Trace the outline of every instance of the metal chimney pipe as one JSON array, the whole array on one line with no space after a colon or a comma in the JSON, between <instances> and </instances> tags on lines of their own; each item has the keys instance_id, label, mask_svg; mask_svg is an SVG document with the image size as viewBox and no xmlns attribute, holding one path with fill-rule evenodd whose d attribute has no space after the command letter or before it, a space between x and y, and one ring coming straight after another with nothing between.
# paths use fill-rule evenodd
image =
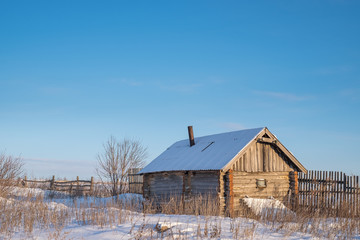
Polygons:
<instances>
[{"instance_id":1,"label":"metal chimney pipe","mask_svg":"<svg viewBox=\"0 0 360 240\"><path fill-rule=\"evenodd\" d=\"M193 128L192 126L188 126L188 130L190 145L190 147L194 145L195 145L194 136L193 132Z\"/></svg>"}]
</instances>

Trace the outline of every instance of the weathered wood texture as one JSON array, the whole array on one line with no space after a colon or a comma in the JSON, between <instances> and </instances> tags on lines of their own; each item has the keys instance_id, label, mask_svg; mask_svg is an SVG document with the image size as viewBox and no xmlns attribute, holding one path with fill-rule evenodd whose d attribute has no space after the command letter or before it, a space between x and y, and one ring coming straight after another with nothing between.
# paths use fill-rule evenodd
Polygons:
<instances>
[{"instance_id":1,"label":"weathered wood texture","mask_svg":"<svg viewBox=\"0 0 360 240\"><path fill-rule=\"evenodd\" d=\"M148 185L149 189L148 191L149 197L154 197L160 199L165 199L171 196L181 196L183 192L183 173L179 172L175 173L159 173L149 174L149 179L146 180L150 183Z\"/></svg>"},{"instance_id":2,"label":"weathered wood texture","mask_svg":"<svg viewBox=\"0 0 360 240\"><path fill-rule=\"evenodd\" d=\"M294 164L289 160L287 156L280 151L277 147L269 143L259 142L253 142L247 149L246 151L239 156L237 158L232 165L231 168L233 171L252 172L288 172L296 170Z\"/></svg>"},{"instance_id":3,"label":"weathered wood texture","mask_svg":"<svg viewBox=\"0 0 360 240\"><path fill-rule=\"evenodd\" d=\"M294 171L289 173L290 185L290 192L291 196L290 201L291 206L295 209L297 209L298 205L298 195L299 191L298 184L299 186L298 177L298 172L296 171Z\"/></svg>"},{"instance_id":4,"label":"weathered wood texture","mask_svg":"<svg viewBox=\"0 0 360 240\"><path fill-rule=\"evenodd\" d=\"M143 168L130 168L128 172L128 173L129 193L133 193L142 194L143 182L143 177L144 176L136 174Z\"/></svg>"},{"instance_id":5,"label":"weathered wood texture","mask_svg":"<svg viewBox=\"0 0 360 240\"><path fill-rule=\"evenodd\" d=\"M191 194L194 195L200 194L203 195L208 195L217 196L219 191L219 171L217 172L213 172L208 171L210 172L194 172L192 173L191 182Z\"/></svg>"},{"instance_id":6,"label":"weathered wood texture","mask_svg":"<svg viewBox=\"0 0 360 240\"><path fill-rule=\"evenodd\" d=\"M203 195L209 197L213 197L218 198L220 189L220 185L219 178L220 171L196 171L198 172L186 171L182 172L176 171L178 172L154 173L144 174L143 179L144 183L143 185L144 197L149 198L166 199L172 196L183 197L187 199L193 196L199 195Z\"/></svg>"},{"instance_id":7,"label":"weathered wood texture","mask_svg":"<svg viewBox=\"0 0 360 240\"><path fill-rule=\"evenodd\" d=\"M76 180L55 180L55 176L51 177L53 178L49 180L33 180L27 179L26 175L23 180L21 182L24 187L28 187L29 183L33 185L33 187L39 187L36 185L41 185L49 190L62 191L68 192L74 194L82 194L82 195L91 193L93 190L95 182L93 177L91 177L91 180L80 180L78 176L77 176Z\"/></svg>"},{"instance_id":8,"label":"weathered wood texture","mask_svg":"<svg viewBox=\"0 0 360 240\"><path fill-rule=\"evenodd\" d=\"M221 214L224 215L226 211L226 188L225 190L226 174L223 172L219 172L219 179L218 177L219 185L219 190L218 194L219 206L220 210L219 208Z\"/></svg>"},{"instance_id":9,"label":"weathered wood texture","mask_svg":"<svg viewBox=\"0 0 360 240\"><path fill-rule=\"evenodd\" d=\"M290 187L289 172L263 172L255 173L237 172L233 171L233 202L234 206L233 207L235 212L241 212L241 199L245 197L258 198L266 198L273 197L282 201L284 201L288 195ZM258 188L256 184L256 179L266 179L266 188Z\"/></svg>"},{"instance_id":10,"label":"weathered wood texture","mask_svg":"<svg viewBox=\"0 0 360 240\"><path fill-rule=\"evenodd\" d=\"M226 178L225 182L226 186L225 187L226 205L226 210L225 214L228 216L233 217L234 215L234 190L233 192L234 186L233 171L230 169L226 174Z\"/></svg>"},{"instance_id":11,"label":"weathered wood texture","mask_svg":"<svg viewBox=\"0 0 360 240\"><path fill-rule=\"evenodd\" d=\"M360 189L359 176L349 176L342 172L326 171L316 171L310 170L308 174L298 173L299 189L298 197L299 205L315 210L318 209L329 209L338 214L345 211L343 210L348 208L350 213L360 217Z\"/></svg>"}]
</instances>

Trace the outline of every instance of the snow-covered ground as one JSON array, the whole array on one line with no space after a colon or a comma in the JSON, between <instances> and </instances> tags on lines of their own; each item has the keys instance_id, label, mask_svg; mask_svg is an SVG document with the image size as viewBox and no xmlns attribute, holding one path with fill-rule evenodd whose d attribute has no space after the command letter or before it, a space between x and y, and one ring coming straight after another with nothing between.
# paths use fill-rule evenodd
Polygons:
<instances>
[{"instance_id":1,"label":"snow-covered ground","mask_svg":"<svg viewBox=\"0 0 360 240\"><path fill-rule=\"evenodd\" d=\"M134 194L128 194L120 195L116 198L90 198L83 197L73 198L61 193L56 193L39 189L14 188L12 192L12 199L0 199L0 206L5 210L15 202L20 202L26 209L32 206L31 202L43 198L42 204L50 210L61 211L68 216L73 216L69 220L56 226L45 227L40 224L36 224L31 232L18 228L13 228L11 234L0 233L0 239L94 239L154 239L158 238L171 239L285 239L312 239L337 238L336 221L324 220L327 224L316 224L309 222L306 231L300 231L297 223L276 223L243 218L237 218L183 215L147 214L142 213L141 208L142 196ZM273 200L258 200L248 198L247 202L248 206L260 214L271 206L281 211L287 209L281 203ZM91 214L110 214L114 220L105 217L104 224L99 221L95 224L88 219L92 218ZM351 236L356 239L360 239L360 235ZM88 217L81 217L81 214L88 214ZM330 230L334 229L334 233L324 232ZM100 206L100 210L91 211ZM3 223L0 222L0 228Z\"/></svg>"}]
</instances>

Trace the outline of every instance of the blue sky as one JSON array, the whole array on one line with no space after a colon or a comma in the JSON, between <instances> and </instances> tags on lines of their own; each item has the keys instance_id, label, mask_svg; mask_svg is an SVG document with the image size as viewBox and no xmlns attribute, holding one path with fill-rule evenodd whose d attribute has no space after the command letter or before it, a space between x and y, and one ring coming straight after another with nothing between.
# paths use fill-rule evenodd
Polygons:
<instances>
[{"instance_id":1,"label":"blue sky","mask_svg":"<svg viewBox=\"0 0 360 240\"><path fill-rule=\"evenodd\" d=\"M307 169L344 171L350 174L360 174L360 162L358 148L360 105L360 3L356 1L0 1L0 150L24 158L28 176L45 177L53 175L73 178L77 175L84 177L95 175L96 155L102 151L102 144L112 135L120 139L124 137L140 139L149 151L149 162L175 141L187 138L187 125L193 125L195 136L199 136L248 128L267 126Z\"/></svg>"}]
</instances>

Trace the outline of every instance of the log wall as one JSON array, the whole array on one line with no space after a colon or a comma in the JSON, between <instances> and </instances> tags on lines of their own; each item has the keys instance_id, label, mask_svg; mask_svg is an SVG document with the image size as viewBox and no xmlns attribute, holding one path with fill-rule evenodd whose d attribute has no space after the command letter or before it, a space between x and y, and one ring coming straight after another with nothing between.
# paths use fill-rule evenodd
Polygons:
<instances>
[{"instance_id":1,"label":"log wall","mask_svg":"<svg viewBox=\"0 0 360 240\"><path fill-rule=\"evenodd\" d=\"M215 196L218 194L219 188L219 173L217 172L193 172L191 178L191 194L194 195L200 194L203 195L210 195Z\"/></svg>"},{"instance_id":2,"label":"log wall","mask_svg":"<svg viewBox=\"0 0 360 240\"><path fill-rule=\"evenodd\" d=\"M284 201L288 195L290 189L290 185L289 172L265 172L253 173L239 172L233 171L231 175L232 179L227 182L227 187L228 191L232 191L227 195L232 195L233 200L233 210L235 213L241 211L241 199L245 197L258 198L266 198L273 197L282 201ZM266 188L258 188L256 184L256 179L266 179ZM230 184L232 184L232 190L230 185Z\"/></svg>"},{"instance_id":3,"label":"log wall","mask_svg":"<svg viewBox=\"0 0 360 240\"><path fill-rule=\"evenodd\" d=\"M171 196L181 196L183 191L183 173L154 173L152 174L144 174L144 180L143 178L144 183L143 188L144 186L144 196L148 198L161 199L166 199Z\"/></svg>"},{"instance_id":4,"label":"log wall","mask_svg":"<svg viewBox=\"0 0 360 240\"><path fill-rule=\"evenodd\" d=\"M220 171L196 171L198 172L186 171L181 172L179 171L173 172L154 173L144 174L143 177L143 192L145 198L162 199L166 199L171 196L184 197L185 200L193 196L200 195L217 198L220 196L221 187L220 176L219 178Z\"/></svg>"}]
</instances>

